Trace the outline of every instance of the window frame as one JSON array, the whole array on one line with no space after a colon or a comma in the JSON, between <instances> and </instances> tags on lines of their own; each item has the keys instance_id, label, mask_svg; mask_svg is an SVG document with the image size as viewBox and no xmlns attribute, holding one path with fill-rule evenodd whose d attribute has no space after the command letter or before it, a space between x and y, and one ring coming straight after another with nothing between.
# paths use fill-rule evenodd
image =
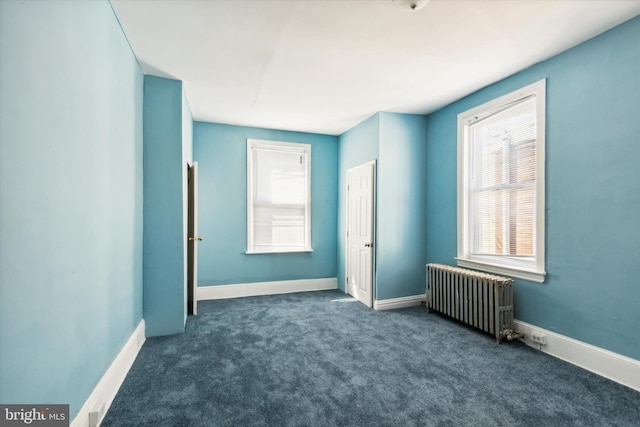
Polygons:
<instances>
[{"instance_id":1,"label":"window frame","mask_svg":"<svg viewBox=\"0 0 640 427\"><path fill-rule=\"evenodd\" d=\"M248 138L246 155L247 159L247 207L247 239L246 254L300 253L309 252L313 252L311 241L311 144L255 139ZM305 238L304 247L294 248L287 248L280 246L273 246L273 250L257 250L255 246L253 229L254 207L253 201L255 190L253 185L256 168L255 167L252 152L255 147L285 152L297 152L304 154L305 168L305 200L304 207L305 211L304 220L305 225L304 234Z\"/></svg>"},{"instance_id":2,"label":"window frame","mask_svg":"<svg viewBox=\"0 0 640 427\"><path fill-rule=\"evenodd\" d=\"M545 268L545 156L546 102L546 78L459 114L457 125L457 240L457 255L455 259L458 266L476 269L498 274L506 275L536 282L543 283L546 275ZM535 214L533 243L534 247L534 255L531 260L524 261L507 255L486 255L474 254L471 249L472 241L471 237L469 184L471 175L471 161L472 151L469 145L470 126L481 118L493 115L531 96L536 96L536 152Z\"/></svg>"}]
</instances>

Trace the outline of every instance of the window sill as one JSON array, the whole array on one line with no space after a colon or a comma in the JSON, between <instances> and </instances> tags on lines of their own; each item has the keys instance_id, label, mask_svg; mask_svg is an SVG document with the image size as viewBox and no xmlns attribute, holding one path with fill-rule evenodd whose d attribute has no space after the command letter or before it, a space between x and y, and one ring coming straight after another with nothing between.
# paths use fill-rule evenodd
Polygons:
<instances>
[{"instance_id":1,"label":"window sill","mask_svg":"<svg viewBox=\"0 0 640 427\"><path fill-rule=\"evenodd\" d=\"M249 250L245 251L245 254L250 255L271 254L275 254L298 253L312 253L313 249L309 248L311 249L289 249L291 250L283 249L279 249L260 251L253 250Z\"/></svg>"},{"instance_id":2,"label":"window sill","mask_svg":"<svg viewBox=\"0 0 640 427\"><path fill-rule=\"evenodd\" d=\"M461 267L470 268L483 271L517 278L539 283L544 283L546 272L540 272L520 269L504 266L500 266L456 257L455 259L458 266Z\"/></svg>"}]
</instances>

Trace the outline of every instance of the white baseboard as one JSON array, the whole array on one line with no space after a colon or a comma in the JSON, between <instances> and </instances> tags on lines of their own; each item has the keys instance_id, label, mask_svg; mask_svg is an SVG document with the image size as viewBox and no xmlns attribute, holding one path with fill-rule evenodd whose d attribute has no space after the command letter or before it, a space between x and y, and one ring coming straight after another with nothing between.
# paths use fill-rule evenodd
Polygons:
<instances>
[{"instance_id":1,"label":"white baseboard","mask_svg":"<svg viewBox=\"0 0 640 427\"><path fill-rule=\"evenodd\" d=\"M197 301L204 300L221 299L254 296L313 291L337 289L337 278L323 278L321 279L310 279L279 281L250 283L242 284L222 285L197 287L196 292Z\"/></svg>"},{"instance_id":2,"label":"white baseboard","mask_svg":"<svg viewBox=\"0 0 640 427\"><path fill-rule=\"evenodd\" d=\"M541 351L629 387L640 392L640 361L573 339L518 320L514 320L514 330L525 334L525 338L521 339L524 343ZM530 340L530 334L534 330L546 335L546 345L541 345Z\"/></svg>"},{"instance_id":3,"label":"white baseboard","mask_svg":"<svg viewBox=\"0 0 640 427\"><path fill-rule=\"evenodd\" d=\"M386 310L404 308L420 305L425 299L425 294L416 295L396 298L391 299L375 300L373 307L376 310Z\"/></svg>"},{"instance_id":4,"label":"white baseboard","mask_svg":"<svg viewBox=\"0 0 640 427\"><path fill-rule=\"evenodd\" d=\"M143 318L139 324L105 373L89 396L80 410L71 423L69 427L89 427L89 412L98 411L98 425L99 425L110 406L145 341L145 323Z\"/></svg>"}]
</instances>

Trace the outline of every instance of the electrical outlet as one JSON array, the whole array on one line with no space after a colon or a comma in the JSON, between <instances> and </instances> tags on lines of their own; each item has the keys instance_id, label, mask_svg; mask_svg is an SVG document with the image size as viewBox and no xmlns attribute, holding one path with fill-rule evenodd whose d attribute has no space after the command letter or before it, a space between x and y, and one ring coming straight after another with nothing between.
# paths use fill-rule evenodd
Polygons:
<instances>
[{"instance_id":1,"label":"electrical outlet","mask_svg":"<svg viewBox=\"0 0 640 427\"><path fill-rule=\"evenodd\" d=\"M546 344L546 335L542 334L541 332L537 331L533 330L535 331L531 331L530 335L531 341L544 345Z\"/></svg>"}]
</instances>

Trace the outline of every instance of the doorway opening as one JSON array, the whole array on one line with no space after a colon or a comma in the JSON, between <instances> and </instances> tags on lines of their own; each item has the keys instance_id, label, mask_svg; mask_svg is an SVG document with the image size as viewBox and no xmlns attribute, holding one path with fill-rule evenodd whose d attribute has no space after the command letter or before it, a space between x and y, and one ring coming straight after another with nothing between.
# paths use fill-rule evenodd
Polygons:
<instances>
[{"instance_id":1,"label":"doorway opening","mask_svg":"<svg viewBox=\"0 0 640 427\"><path fill-rule=\"evenodd\" d=\"M198 174L197 161L190 165L187 163L188 189L187 237L188 235L187 246L187 315L197 315L197 254L198 242L203 240L198 234L198 202L197 198L198 192Z\"/></svg>"}]
</instances>

